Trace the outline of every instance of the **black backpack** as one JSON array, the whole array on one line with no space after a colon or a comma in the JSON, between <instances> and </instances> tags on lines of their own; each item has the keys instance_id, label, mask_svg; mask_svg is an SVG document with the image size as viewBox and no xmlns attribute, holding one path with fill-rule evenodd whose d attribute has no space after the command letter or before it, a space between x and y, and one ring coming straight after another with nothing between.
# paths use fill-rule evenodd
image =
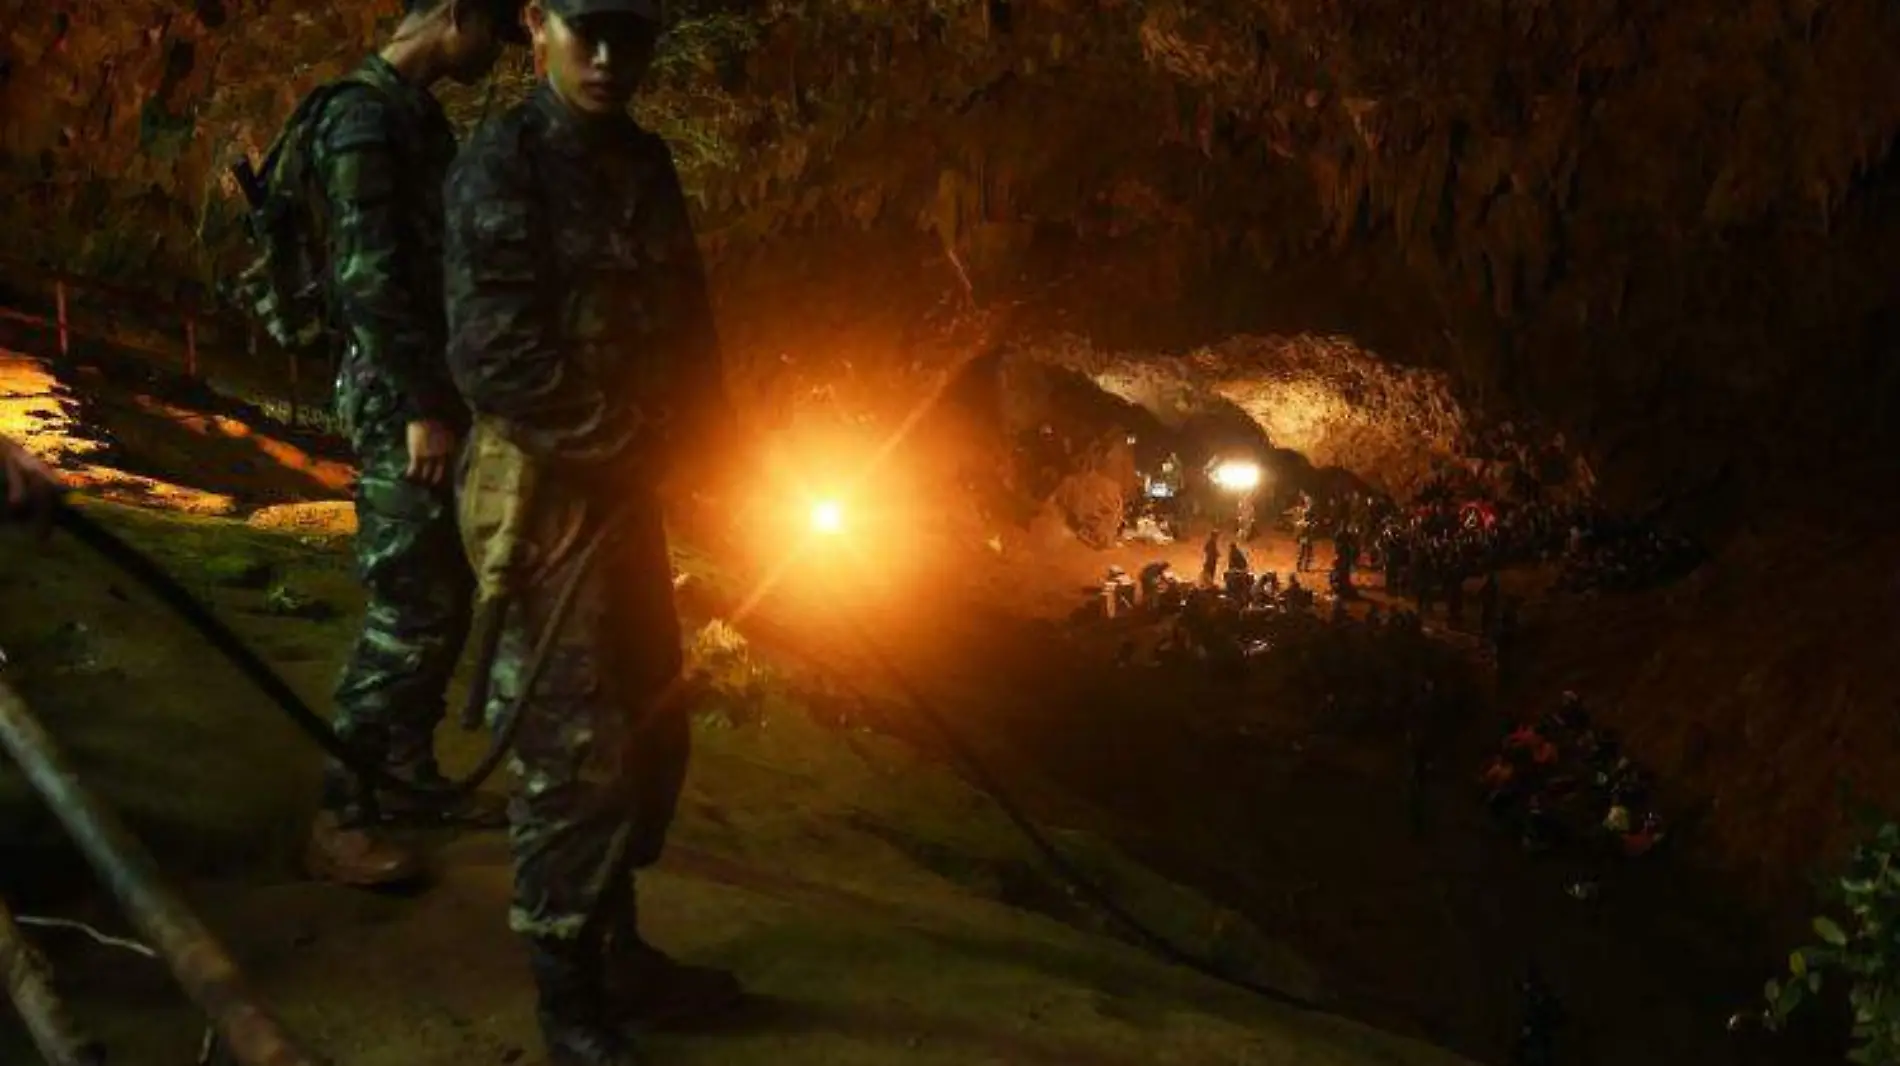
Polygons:
<instances>
[{"instance_id":1,"label":"black backpack","mask_svg":"<svg viewBox=\"0 0 1900 1066\"><path fill-rule=\"evenodd\" d=\"M328 242L326 202L310 158L314 132L327 104L345 89L362 86L378 92L381 88L362 76L353 74L316 88L299 103L268 150L261 167L255 167L247 157L232 167L232 173L248 203L247 229L257 257L238 276L229 294L240 312L257 324L279 345L295 355L328 358L332 353L333 327L328 288Z\"/></svg>"}]
</instances>

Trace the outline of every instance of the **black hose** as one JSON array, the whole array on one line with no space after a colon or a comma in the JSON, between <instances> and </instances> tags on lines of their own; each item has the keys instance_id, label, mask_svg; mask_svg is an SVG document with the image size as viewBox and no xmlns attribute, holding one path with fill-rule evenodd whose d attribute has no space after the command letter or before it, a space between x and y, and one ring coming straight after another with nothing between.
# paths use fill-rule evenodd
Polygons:
<instances>
[{"instance_id":1,"label":"black hose","mask_svg":"<svg viewBox=\"0 0 1900 1066\"><path fill-rule=\"evenodd\" d=\"M906 678L880 650L864 626L852 619L851 624L868 653L907 701L941 738L953 757L963 764L978 788L995 802L1018 831L1058 875L1095 904L1145 948L1166 961L1216 981L1288 1007L1323 1016L1346 1018L1342 1013L1295 994L1228 973L1179 946L1132 914L1102 885L1079 868L1039 828L951 724Z\"/></svg>"},{"instance_id":2,"label":"black hose","mask_svg":"<svg viewBox=\"0 0 1900 1066\"><path fill-rule=\"evenodd\" d=\"M524 683L513 708L504 716L488 752L466 778L445 784L419 784L394 775L383 763L367 758L341 738L330 725L218 616L153 560L71 506L62 502L55 508L54 524L137 580L217 650L327 754L367 784L450 808L478 789L506 759L519 728L521 708L541 677L556 635L566 619L583 575L618 521L614 516L603 522L577 556L573 571L561 588L549 618L532 651ZM492 663L493 642L483 641L489 656L477 665L480 691L486 692L485 677ZM499 629L499 619L492 619L490 625Z\"/></svg>"},{"instance_id":3,"label":"black hose","mask_svg":"<svg viewBox=\"0 0 1900 1066\"><path fill-rule=\"evenodd\" d=\"M488 608L480 624L476 671L472 678L460 718L460 726L465 731L472 732L483 726L492 679L491 667L498 652L512 600L511 595L505 592Z\"/></svg>"}]
</instances>

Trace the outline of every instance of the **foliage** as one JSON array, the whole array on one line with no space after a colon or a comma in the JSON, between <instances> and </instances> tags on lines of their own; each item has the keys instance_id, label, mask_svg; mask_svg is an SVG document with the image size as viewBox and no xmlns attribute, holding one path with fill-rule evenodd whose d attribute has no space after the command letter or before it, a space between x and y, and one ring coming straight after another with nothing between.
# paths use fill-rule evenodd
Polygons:
<instances>
[{"instance_id":1,"label":"foliage","mask_svg":"<svg viewBox=\"0 0 1900 1066\"><path fill-rule=\"evenodd\" d=\"M741 164L740 139L756 117L758 102L746 102L726 87L732 71L759 42L763 27L755 17L716 11L682 18L670 29L651 73L650 88L641 101L640 114L644 122L668 140L690 188L700 187L707 173L732 171Z\"/></svg>"},{"instance_id":2,"label":"foliage","mask_svg":"<svg viewBox=\"0 0 1900 1066\"><path fill-rule=\"evenodd\" d=\"M686 654L688 672L699 680L708 699L707 711L710 717L732 727L758 720L769 689L767 672L752 658L749 643L741 632L724 620L714 619L692 636Z\"/></svg>"},{"instance_id":3,"label":"foliage","mask_svg":"<svg viewBox=\"0 0 1900 1066\"><path fill-rule=\"evenodd\" d=\"M1835 888L1849 917L1845 924L1826 916L1816 917L1813 928L1823 943L1792 952L1788 978L1768 981L1765 992L1769 1007L1765 1019L1771 1028L1780 1028L1797 1008L1817 995L1823 988L1823 974L1831 973L1844 978L1853 1015L1851 1062L1882 1066L1900 1062L1900 825L1885 823L1857 846Z\"/></svg>"},{"instance_id":4,"label":"foliage","mask_svg":"<svg viewBox=\"0 0 1900 1066\"><path fill-rule=\"evenodd\" d=\"M277 582L264 593L263 610L266 614L317 621L327 620L335 615L335 609L325 601L318 599L286 582Z\"/></svg>"},{"instance_id":5,"label":"foliage","mask_svg":"<svg viewBox=\"0 0 1900 1066\"><path fill-rule=\"evenodd\" d=\"M206 579L217 585L235 588L268 588L273 582L273 571L270 563L248 552L232 551L211 556L203 561L203 573Z\"/></svg>"}]
</instances>

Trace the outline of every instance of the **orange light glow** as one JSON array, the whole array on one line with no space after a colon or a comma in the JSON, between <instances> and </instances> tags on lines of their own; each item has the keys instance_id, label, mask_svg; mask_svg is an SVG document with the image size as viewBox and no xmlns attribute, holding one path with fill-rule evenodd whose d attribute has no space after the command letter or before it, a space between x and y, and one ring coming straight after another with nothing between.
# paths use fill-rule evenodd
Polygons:
<instances>
[{"instance_id":1,"label":"orange light glow","mask_svg":"<svg viewBox=\"0 0 1900 1066\"><path fill-rule=\"evenodd\" d=\"M889 429L824 422L782 428L767 441L735 515L744 536L738 545L758 583L740 606L747 613L768 597L799 617L823 618L846 604L882 603L915 584L933 554L926 546L937 533L925 518L931 485L920 476L914 446L899 456L880 445Z\"/></svg>"},{"instance_id":2,"label":"orange light glow","mask_svg":"<svg viewBox=\"0 0 1900 1066\"><path fill-rule=\"evenodd\" d=\"M841 532L844 526L843 509L841 504L832 500L823 500L813 506L811 514L811 525L816 532L829 535Z\"/></svg>"},{"instance_id":3,"label":"orange light glow","mask_svg":"<svg viewBox=\"0 0 1900 1066\"><path fill-rule=\"evenodd\" d=\"M1263 471L1259 463L1247 460L1230 459L1220 462L1212 472L1212 480L1222 488L1236 492L1246 492L1258 487L1263 479Z\"/></svg>"}]
</instances>

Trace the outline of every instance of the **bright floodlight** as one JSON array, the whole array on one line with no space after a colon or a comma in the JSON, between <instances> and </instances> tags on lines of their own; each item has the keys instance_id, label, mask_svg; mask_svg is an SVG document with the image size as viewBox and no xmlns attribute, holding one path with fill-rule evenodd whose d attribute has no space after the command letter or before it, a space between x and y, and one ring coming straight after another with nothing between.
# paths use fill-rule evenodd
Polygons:
<instances>
[{"instance_id":1,"label":"bright floodlight","mask_svg":"<svg viewBox=\"0 0 1900 1066\"><path fill-rule=\"evenodd\" d=\"M1217 465L1212 473L1212 478L1216 484L1229 491L1244 492L1259 487L1263 474L1260 464L1246 460L1224 460Z\"/></svg>"},{"instance_id":2,"label":"bright floodlight","mask_svg":"<svg viewBox=\"0 0 1900 1066\"><path fill-rule=\"evenodd\" d=\"M843 524L842 506L834 501L821 501L813 506L811 514L811 523L816 533L833 534L841 531Z\"/></svg>"}]
</instances>

